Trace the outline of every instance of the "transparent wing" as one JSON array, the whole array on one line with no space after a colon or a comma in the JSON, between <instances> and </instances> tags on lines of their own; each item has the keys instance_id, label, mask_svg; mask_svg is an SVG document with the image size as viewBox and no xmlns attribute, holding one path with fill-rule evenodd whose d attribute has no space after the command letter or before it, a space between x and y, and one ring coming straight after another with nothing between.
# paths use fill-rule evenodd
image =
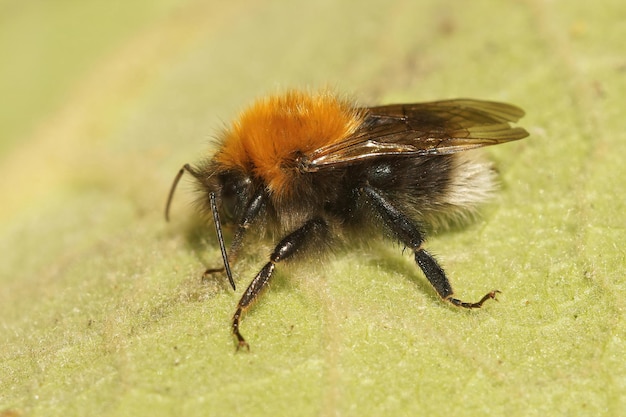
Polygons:
<instances>
[{"instance_id":1,"label":"transparent wing","mask_svg":"<svg viewBox=\"0 0 626 417\"><path fill-rule=\"evenodd\" d=\"M509 124L519 120L525 114L520 108L504 103L466 99L451 100L423 103L390 105L358 109L364 114L364 122L354 134L342 140L320 148L303 157L301 169L308 172L314 172L321 169L346 165L367 159L393 155L402 156L411 156L448 154L485 146L521 139L528 136L528 132L521 127L514 127Z\"/></svg>"}]
</instances>

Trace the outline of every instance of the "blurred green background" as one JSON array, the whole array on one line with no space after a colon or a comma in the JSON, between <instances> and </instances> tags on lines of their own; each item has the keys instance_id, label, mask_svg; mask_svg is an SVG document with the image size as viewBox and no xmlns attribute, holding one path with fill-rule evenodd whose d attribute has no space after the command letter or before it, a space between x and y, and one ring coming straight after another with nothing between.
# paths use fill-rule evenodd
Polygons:
<instances>
[{"instance_id":1,"label":"blurred green background","mask_svg":"<svg viewBox=\"0 0 626 417\"><path fill-rule=\"evenodd\" d=\"M626 415L625 235L626 75L626 3L619 0L595 2L573 1L288 1L29 1L1 0L0 5L0 351L0 415L67 416L274 415L363 416L564 415ZM179 190L169 225L163 221L164 199L180 165L208 154L210 139L252 99L288 87L328 87L347 93L363 105L467 97L501 100L516 104L528 111L521 123L532 135L526 140L485 150L501 174L502 191L468 227L432 236L427 246L442 259L459 297L473 301L494 287L502 291L499 301L477 311L462 311L443 304L399 246L376 240L371 245L341 248L320 265L302 264L281 268L268 292L241 324L252 351L236 353L228 325L237 299L266 257L271 241L252 242L236 269L237 293L219 279L200 281L204 268L220 262L212 227L194 214L188 181Z\"/></svg>"}]
</instances>

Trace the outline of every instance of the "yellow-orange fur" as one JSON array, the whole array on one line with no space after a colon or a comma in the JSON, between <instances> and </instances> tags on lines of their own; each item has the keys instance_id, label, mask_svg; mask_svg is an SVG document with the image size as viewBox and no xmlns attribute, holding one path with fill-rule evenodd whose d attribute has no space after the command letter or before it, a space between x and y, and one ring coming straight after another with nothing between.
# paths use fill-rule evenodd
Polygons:
<instances>
[{"instance_id":1,"label":"yellow-orange fur","mask_svg":"<svg viewBox=\"0 0 626 417\"><path fill-rule=\"evenodd\" d=\"M221 137L221 147L216 156L216 161L225 168L237 169L262 179L272 195L279 198L288 194L297 175L296 160L298 156L307 154L323 146L342 140L354 132L362 122L362 116L349 101L339 99L328 91L314 94L300 91L290 91L285 94L267 97L259 100L241 114L239 118Z\"/></svg>"}]
</instances>

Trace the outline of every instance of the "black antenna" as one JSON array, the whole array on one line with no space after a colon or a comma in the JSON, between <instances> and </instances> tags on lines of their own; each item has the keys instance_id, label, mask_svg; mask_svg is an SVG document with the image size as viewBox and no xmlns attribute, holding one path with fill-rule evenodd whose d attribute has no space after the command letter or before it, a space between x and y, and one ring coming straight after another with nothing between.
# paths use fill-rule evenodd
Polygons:
<instances>
[{"instance_id":1,"label":"black antenna","mask_svg":"<svg viewBox=\"0 0 626 417\"><path fill-rule=\"evenodd\" d=\"M216 229L216 231L222 255L224 266L229 281L234 291L236 290L235 284L232 275L228 259L226 248L224 242L219 215L217 208L216 198L214 191L209 193L211 208Z\"/></svg>"},{"instance_id":2,"label":"black antenna","mask_svg":"<svg viewBox=\"0 0 626 417\"><path fill-rule=\"evenodd\" d=\"M224 265L225 270L229 281L233 289L236 290L236 288L230 267L223 236L217 206L215 193L210 191L209 196L211 209L215 225ZM185 171L189 172L193 177L198 178L198 174L189 164L185 164L178 172L174 180L168 196L165 211L165 217L166 221L169 221L169 213L171 204L175 191L180 180Z\"/></svg>"},{"instance_id":3,"label":"black antenna","mask_svg":"<svg viewBox=\"0 0 626 417\"><path fill-rule=\"evenodd\" d=\"M191 168L189 164L185 164L179 171L176 176L171 187L168 197L165 210L165 217L166 221L169 221L169 212L171 203L173 199L174 193L181 178L185 171L187 171L192 175L196 176L194 171Z\"/></svg>"}]
</instances>

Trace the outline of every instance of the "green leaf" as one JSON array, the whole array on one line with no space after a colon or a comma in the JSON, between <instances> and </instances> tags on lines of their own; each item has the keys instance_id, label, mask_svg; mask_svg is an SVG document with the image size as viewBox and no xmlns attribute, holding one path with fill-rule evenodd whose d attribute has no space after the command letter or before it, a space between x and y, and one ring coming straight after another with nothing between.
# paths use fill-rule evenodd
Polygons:
<instances>
[{"instance_id":1,"label":"green leaf","mask_svg":"<svg viewBox=\"0 0 626 417\"><path fill-rule=\"evenodd\" d=\"M205 415L446 415L621 415L626 407L624 281L626 208L624 98L624 2L610 0L599 6L588 2L358 2L163 2L145 3L22 3L7 1L0 7L0 89L4 101L0 126L0 341L0 415ZM503 190L472 224L430 237L427 246L443 262L459 297L472 302L494 287L503 293L479 311L463 311L442 303L409 257L396 245L382 240L363 245L346 244L321 261L280 266L270 288L241 323L251 347L250 352L236 352L229 321L242 291L264 262L273 241L250 239L235 270L236 294L220 275L201 281L204 268L221 264L213 228L192 211L192 189L185 180L176 195L170 224L163 220L164 202L173 177L182 164L210 156L210 139L253 98L288 87L324 87L329 85L367 104L469 97L507 101L525 108L527 116L519 123L531 132L531 138L485 150L499 171Z\"/></svg>"}]
</instances>

